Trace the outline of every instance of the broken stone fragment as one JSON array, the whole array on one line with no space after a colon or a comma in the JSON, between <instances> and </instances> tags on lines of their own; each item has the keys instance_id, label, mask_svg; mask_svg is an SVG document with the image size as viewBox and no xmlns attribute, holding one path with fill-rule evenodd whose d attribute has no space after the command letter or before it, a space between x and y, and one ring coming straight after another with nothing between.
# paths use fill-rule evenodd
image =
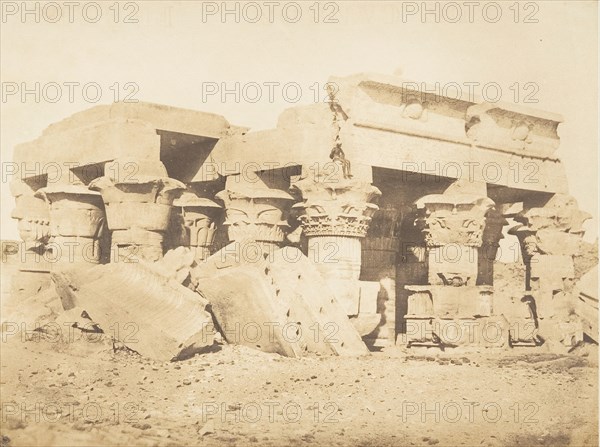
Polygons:
<instances>
[{"instance_id":1,"label":"broken stone fragment","mask_svg":"<svg viewBox=\"0 0 600 447\"><path fill-rule=\"evenodd\" d=\"M202 297L179 284L173 280L157 274L141 264L127 264L122 262L96 266L85 270L77 269L52 275L65 309L76 307L84 309L92 320L107 334L143 356L162 361L168 361L181 358L182 352L188 357L213 345L213 333L207 329L212 328L212 318L206 310L207 303Z\"/></svg>"},{"instance_id":2,"label":"broken stone fragment","mask_svg":"<svg viewBox=\"0 0 600 447\"><path fill-rule=\"evenodd\" d=\"M31 331L55 320L63 311L60 298L52 286L51 286L19 301L18 306L7 306L3 302L2 309L2 329L10 331L15 329Z\"/></svg>"},{"instance_id":3,"label":"broken stone fragment","mask_svg":"<svg viewBox=\"0 0 600 447\"><path fill-rule=\"evenodd\" d=\"M360 336L313 263L298 248L286 247L263 253L267 257L259 256L253 263L248 257L236 256L231 252L240 244L232 244L212 256L195 270L195 274L199 277L197 291L210 302L211 310L226 341L291 357L300 357L310 353L341 355L366 355L369 351Z\"/></svg>"}]
</instances>

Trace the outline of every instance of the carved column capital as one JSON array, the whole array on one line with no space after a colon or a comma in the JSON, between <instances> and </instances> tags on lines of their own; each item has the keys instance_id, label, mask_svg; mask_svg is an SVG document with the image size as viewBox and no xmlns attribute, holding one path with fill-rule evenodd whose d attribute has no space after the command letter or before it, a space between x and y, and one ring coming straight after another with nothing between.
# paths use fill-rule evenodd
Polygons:
<instances>
[{"instance_id":1,"label":"carved column capital","mask_svg":"<svg viewBox=\"0 0 600 447\"><path fill-rule=\"evenodd\" d=\"M226 219L224 224L227 228L229 241L241 242L247 240L279 244L284 241L288 226L287 219L287 210L293 198L287 192L273 188L246 188L244 192L237 192L226 189L217 194L216 198L224 202L226 213Z\"/></svg>"},{"instance_id":2,"label":"carved column capital","mask_svg":"<svg viewBox=\"0 0 600 447\"><path fill-rule=\"evenodd\" d=\"M584 233L583 223L591 217L589 213L579 210L576 200L572 196L557 194L550 199L543 207L534 207L521 211L514 219L521 224L511 228L510 233L517 236L521 244L525 256L530 257L538 254L545 255L574 255L578 252L581 239Z\"/></svg>"},{"instance_id":3,"label":"carved column capital","mask_svg":"<svg viewBox=\"0 0 600 447\"><path fill-rule=\"evenodd\" d=\"M312 177L307 177L297 182L292 186L292 190L299 192L303 200L292 207L301 213L298 218L301 222L304 234L308 237L317 236L340 236L365 238L373 214L378 210L378 206L371 202L381 194L378 188L363 180L338 178L329 179L324 175L319 175Z\"/></svg>"},{"instance_id":4,"label":"carved column capital","mask_svg":"<svg viewBox=\"0 0 600 447\"><path fill-rule=\"evenodd\" d=\"M517 214L515 220L521 223L530 231L536 232L544 229L559 231L579 235L584 234L583 225L585 221L592 217L590 214L579 209L576 199L571 196L563 194L555 194L545 205L538 207L532 207L524 210Z\"/></svg>"},{"instance_id":5,"label":"carved column capital","mask_svg":"<svg viewBox=\"0 0 600 447\"><path fill-rule=\"evenodd\" d=\"M43 197L36 196L34 191L24 182L19 179L10 182L10 190L15 199L15 207L10 216L18 221L18 229L21 239L25 242L31 244L44 244L48 242L50 235L50 222L49 207Z\"/></svg>"},{"instance_id":6,"label":"carved column capital","mask_svg":"<svg viewBox=\"0 0 600 447\"><path fill-rule=\"evenodd\" d=\"M414 224L420 229L424 237L425 242L428 247L439 247L450 244L455 244L472 247L480 247L483 242L483 234L486 222L485 215L495 205L491 199L465 194L432 194L419 199L415 204L419 214Z\"/></svg>"},{"instance_id":7,"label":"carved column capital","mask_svg":"<svg viewBox=\"0 0 600 447\"><path fill-rule=\"evenodd\" d=\"M100 242L105 230L105 215L101 196L98 192L90 190L83 185L67 184L56 184L37 190L36 196L44 198L50 207L50 242L48 246L49 250L57 252L52 254L58 266L72 263L99 263L102 256Z\"/></svg>"},{"instance_id":8,"label":"carved column capital","mask_svg":"<svg viewBox=\"0 0 600 447\"><path fill-rule=\"evenodd\" d=\"M222 206L207 197L202 197L200 193L188 184L188 189L177 199L173 203L174 206L181 209L181 219L185 232L182 244L191 248L196 252L196 260L199 261L206 259L210 254L214 242L216 227L216 221L222 210Z\"/></svg>"},{"instance_id":9,"label":"carved column capital","mask_svg":"<svg viewBox=\"0 0 600 447\"><path fill-rule=\"evenodd\" d=\"M368 283L359 281L362 261L361 246L362 239L366 236L373 214L379 209L372 201L382 194L378 188L374 187L364 175L360 178L345 178L343 169L336 163L327 163L319 169L309 168L304 177L292 185L291 190L302 200L292 207L298 214L303 233L307 239L308 257L317 267L340 303L346 310L347 314L356 316L360 311L360 299L368 300L366 295L361 298L361 294L367 294ZM367 166L367 173L372 169Z\"/></svg>"},{"instance_id":10,"label":"carved column capital","mask_svg":"<svg viewBox=\"0 0 600 447\"><path fill-rule=\"evenodd\" d=\"M90 183L89 188L101 193L105 206L108 226L112 232L112 247L117 250L117 256L126 259L136 259L138 256L147 260L155 261L162 257L164 235L169 226L173 202L185 189L185 185L177 180L167 177L165 169L165 176L157 176L141 173L132 174L131 178L119 178L108 176L97 178Z\"/></svg>"}]
</instances>

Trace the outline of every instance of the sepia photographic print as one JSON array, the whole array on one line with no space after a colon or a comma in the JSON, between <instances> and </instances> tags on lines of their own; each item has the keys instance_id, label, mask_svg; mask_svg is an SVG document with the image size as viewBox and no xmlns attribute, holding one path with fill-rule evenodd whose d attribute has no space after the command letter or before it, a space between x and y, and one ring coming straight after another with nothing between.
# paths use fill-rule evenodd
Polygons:
<instances>
[{"instance_id":1,"label":"sepia photographic print","mask_svg":"<svg viewBox=\"0 0 600 447\"><path fill-rule=\"evenodd\" d=\"M478 446L598 446L598 4L596 0L400 1L1 1L0 5L1 167L0 446L296 446Z\"/></svg>"}]
</instances>

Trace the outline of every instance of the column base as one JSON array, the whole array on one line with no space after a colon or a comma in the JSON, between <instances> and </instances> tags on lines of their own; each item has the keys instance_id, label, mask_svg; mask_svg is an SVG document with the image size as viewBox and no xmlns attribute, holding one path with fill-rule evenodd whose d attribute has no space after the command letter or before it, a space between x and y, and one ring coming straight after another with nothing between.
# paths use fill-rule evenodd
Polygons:
<instances>
[{"instance_id":1,"label":"column base","mask_svg":"<svg viewBox=\"0 0 600 447\"><path fill-rule=\"evenodd\" d=\"M406 333L398 334L397 345L436 347L442 348L471 346L478 347L494 347L501 348L509 346L509 324L505 318L501 316L462 318L451 318L447 319L441 318L419 317L406 316Z\"/></svg>"}]
</instances>

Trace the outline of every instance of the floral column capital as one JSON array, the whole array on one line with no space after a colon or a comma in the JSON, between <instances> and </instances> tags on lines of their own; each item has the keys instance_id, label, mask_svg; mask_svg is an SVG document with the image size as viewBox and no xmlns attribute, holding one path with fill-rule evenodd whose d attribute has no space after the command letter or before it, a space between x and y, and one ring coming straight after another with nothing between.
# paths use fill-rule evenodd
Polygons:
<instances>
[{"instance_id":1,"label":"floral column capital","mask_svg":"<svg viewBox=\"0 0 600 447\"><path fill-rule=\"evenodd\" d=\"M491 199L468 194L432 194L419 199L415 204L419 215L415 221L415 225L419 228L424 236L425 242L428 247L438 247L450 244L455 244L473 247L480 247L483 242L483 233L486 221L485 215L495 205Z\"/></svg>"},{"instance_id":2,"label":"floral column capital","mask_svg":"<svg viewBox=\"0 0 600 447\"><path fill-rule=\"evenodd\" d=\"M381 195L380 190L364 180L339 178L328 178L324 175L319 175L312 177L307 177L293 184L292 191L300 193L303 200L292 207L301 212L299 217L304 233L307 237L318 236L340 236L365 238L373 214L379 209L377 205L371 202Z\"/></svg>"}]
</instances>

